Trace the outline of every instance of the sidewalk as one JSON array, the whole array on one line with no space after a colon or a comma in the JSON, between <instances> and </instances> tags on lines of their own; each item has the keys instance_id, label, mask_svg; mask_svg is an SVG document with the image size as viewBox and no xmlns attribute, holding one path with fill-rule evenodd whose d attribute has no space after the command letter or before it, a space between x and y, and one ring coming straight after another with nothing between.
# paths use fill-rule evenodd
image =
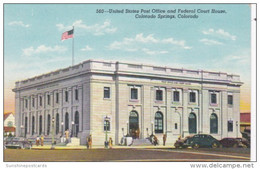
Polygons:
<instances>
[{"instance_id":1,"label":"sidewalk","mask_svg":"<svg viewBox=\"0 0 260 169\"><path fill-rule=\"evenodd\" d=\"M164 146L161 145L157 146L152 146L154 145L148 146L124 146L117 145L113 146L113 149L171 149L175 147L173 146L168 145ZM80 146L54 146L54 149L61 150L82 150L87 149L87 147L82 145L78 145ZM34 145L33 146L31 149L36 150L49 150L51 149L51 145L38 146ZM104 146L100 145L101 146L92 146L92 149L104 149Z\"/></svg>"}]
</instances>

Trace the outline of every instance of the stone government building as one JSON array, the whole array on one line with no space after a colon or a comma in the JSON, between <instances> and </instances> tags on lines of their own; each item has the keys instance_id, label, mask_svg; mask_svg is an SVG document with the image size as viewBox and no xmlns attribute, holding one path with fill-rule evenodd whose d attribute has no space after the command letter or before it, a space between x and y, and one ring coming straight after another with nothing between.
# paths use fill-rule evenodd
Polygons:
<instances>
[{"instance_id":1,"label":"stone government building","mask_svg":"<svg viewBox=\"0 0 260 169\"><path fill-rule=\"evenodd\" d=\"M141 64L94 60L87 60L77 65L58 70L45 74L17 82L13 90L15 93L15 122L17 127L16 132L16 136L24 136L28 138L33 138L39 135L52 136L52 119L54 124L54 133L57 140L67 128L73 131L73 136L79 138L81 144L86 144L86 138L91 133L93 140L93 145L103 145L105 140L106 127L108 130L108 137L112 137L115 144L119 144L122 137L127 134L139 138L145 138L152 134L157 136L161 144L163 133L167 133L167 140L166 144L173 145L174 141L180 136L184 137L188 135L199 133L210 134L218 139L225 137L240 137L240 87L243 83L240 80L240 76L219 72L214 72L199 70L178 69L174 68ZM109 124L105 123L105 116L110 118Z\"/></svg>"}]
</instances>

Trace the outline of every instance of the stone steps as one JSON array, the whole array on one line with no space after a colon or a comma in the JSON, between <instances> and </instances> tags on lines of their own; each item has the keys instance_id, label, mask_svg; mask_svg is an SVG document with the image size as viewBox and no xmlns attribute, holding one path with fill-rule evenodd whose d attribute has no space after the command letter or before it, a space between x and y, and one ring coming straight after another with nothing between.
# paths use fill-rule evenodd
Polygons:
<instances>
[{"instance_id":1,"label":"stone steps","mask_svg":"<svg viewBox=\"0 0 260 169\"><path fill-rule=\"evenodd\" d=\"M134 139L132 145L130 146L148 146L152 144L148 139Z\"/></svg>"},{"instance_id":2,"label":"stone steps","mask_svg":"<svg viewBox=\"0 0 260 169\"><path fill-rule=\"evenodd\" d=\"M66 145L68 146L79 146L80 144L80 139L75 137L72 137L71 140L71 142Z\"/></svg>"}]
</instances>

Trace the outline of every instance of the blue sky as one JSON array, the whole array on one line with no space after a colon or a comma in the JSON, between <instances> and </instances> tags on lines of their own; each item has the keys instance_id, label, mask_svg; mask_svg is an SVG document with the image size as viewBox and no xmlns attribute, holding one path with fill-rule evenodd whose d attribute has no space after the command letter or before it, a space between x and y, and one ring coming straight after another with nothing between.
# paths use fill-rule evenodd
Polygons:
<instances>
[{"instance_id":1,"label":"blue sky","mask_svg":"<svg viewBox=\"0 0 260 169\"><path fill-rule=\"evenodd\" d=\"M207 5L203 4L200 5L164 4L65 4L4 4L4 45L5 85L5 99L8 103L12 101L9 97L14 97L11 90L14 86L14 82L20 80L58 69L66 67L71 65L71 53L72 39L60 41L62 33L71 29L73 24L75 27L75 64L79 63L85 60L92 59L114 60L152 64L181 68L200 69L232 73L241 75L241 80L245 83L242 94L250 92L250 28L250 6L246 4ZM120 14L96 13L96 9L162 9L166 10L171 9L219 9L226 10L226 14L197 14L200 18L194 19L136 19L134 14ZM244 95L246 101L251 99L248 95ZM8 104L4 109L12 110Z\"/></svg>"}]
</instances>

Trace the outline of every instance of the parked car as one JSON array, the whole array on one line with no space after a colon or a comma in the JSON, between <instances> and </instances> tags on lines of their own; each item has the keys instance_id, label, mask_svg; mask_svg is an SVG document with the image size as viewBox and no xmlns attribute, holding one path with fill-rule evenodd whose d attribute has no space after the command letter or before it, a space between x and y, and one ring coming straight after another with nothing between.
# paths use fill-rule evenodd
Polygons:
<instances>
[{"instance_id":1,"label":"parked car","mask_svg":"<svg viewBox=\"0 0 260 169\"><path fill-rule=\"evenodd\" d=\"M224 138L219 141L223 147L235 147L233 148L240 147L249 147L250 145L248 141L246 139L242 138Z\"/></svg>"},{"instance_id":2,"label":"parked car","mask_svg":"<svg viewBox=\"0 0 260 169\"><path fill-rule=\"evenodd\" d=\"M5 138L4 141L4 148L9 149L7 148L12 149L30 149L32 146L32 142L24 138L15 137L11 137L9 138Z\"/></svg>"},{"instance_id":3,"label":"parked car","mask_svg":"<svg viewBox=\"0 0 260 169\"><path fill-rule=\"evenodd\" d=\"M207 147L216 148L220 146L220 145L219 141L210 135L206 134L197 134L187 139L187 141L183 144L188 147L188 146L192 146L190 147L194 148Z\"/></svg>"},{"instance_id":4,"label":"parked car","mask_svg":"<svg viewBox=\"0 0 260 169\"><path fill-rule=\"evenodd\" d=\"M176 140L175 144L174 142L174 147L177 148L187 148L188 146L187 142L188 138L192 137L191 136L187 136L187 137L180 139Z\"/></svg>"}]
</instances>

